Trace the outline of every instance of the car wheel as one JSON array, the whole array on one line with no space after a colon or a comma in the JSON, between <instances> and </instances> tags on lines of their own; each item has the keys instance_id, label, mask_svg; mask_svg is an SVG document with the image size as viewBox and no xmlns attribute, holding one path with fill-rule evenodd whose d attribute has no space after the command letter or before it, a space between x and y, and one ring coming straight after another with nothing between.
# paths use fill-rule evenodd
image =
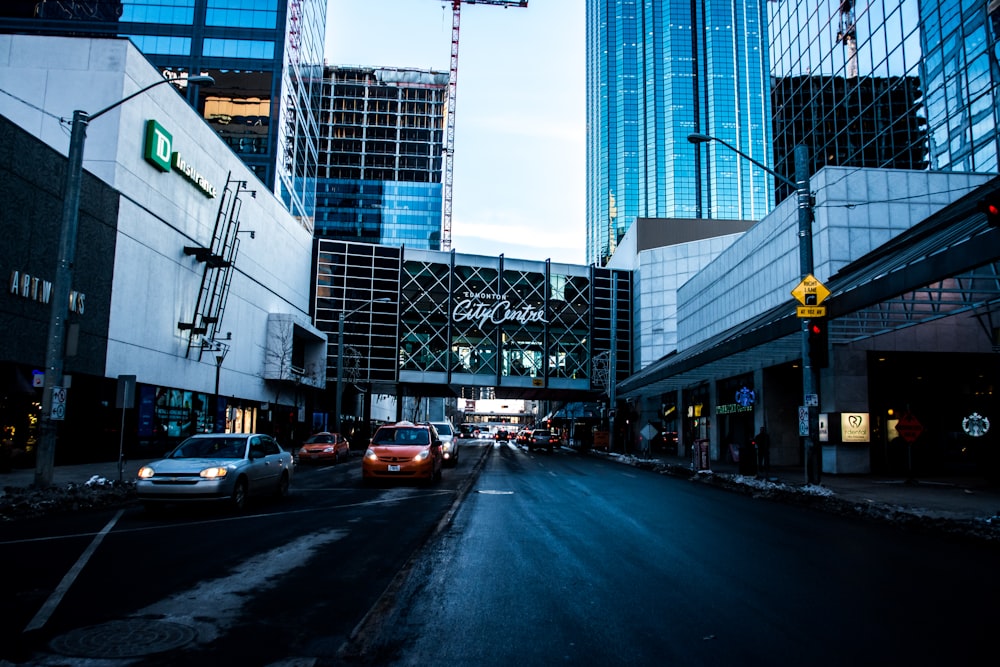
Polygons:
<instances>
[{"instance_id":1,"label":"car wheel","mask_svg":"<svg viewBox=\"0 0 1000 667\"><path fill-rule=\"evenodd\" d=\"M230 501L232 508L236 511L243 511L246 507L248 487L246 478L240 478L237 481L232 492Z\"/></svg>"},{"instance_id":2,"label":"car wheel","mask_svg":"<svg viewBox=\"0 0 1000 667\"><path fill-rule=\"evenodd\" d=\"M287 471L284 471L281 476L279 483L275 491L275 497L280 499L287 497L289 490L289 476Z\"/></svg>"}]
</instances>

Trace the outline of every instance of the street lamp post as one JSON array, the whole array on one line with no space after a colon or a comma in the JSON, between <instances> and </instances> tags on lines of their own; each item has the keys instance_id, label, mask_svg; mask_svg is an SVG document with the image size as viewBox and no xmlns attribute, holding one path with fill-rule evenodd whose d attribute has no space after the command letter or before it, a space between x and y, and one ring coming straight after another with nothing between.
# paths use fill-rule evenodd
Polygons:
<instances>
[{"instance_id":1,"label":"street lamp post","mask_svg":"<svg viewBox=\"0 0 1000 667\"><path fill-rule=\"evenodd\" d=\"M83 173L83 157L87 125L98 117L156 86L175 80L161 79L92 114L76 109L73 115L67 164L57 265L53 283L43 391L43 407L40 429L39 445L36 453L35 486L47 487L52 485L55 448L58 428L55 422L63 419L64 402L61 398L53 404L53 394L63 397L63 379L65 330L68 313L78 228L80 196ZM208 76L191 76L186 79L187 83L213 85L215 80Z\"/></svg>"},{"instance_id":2,"label":"street lamp post","mask_svg":"<svg viewBox=\"0 0 1000 667\"><path fill-rule=\"evenodd\" d=\"M338 340L336 393L335 400L335 406L334 429L335 433L341 433L342 395L343 385L344 338L344 324L346 319L358 312L370 304L364 304L348 312L341 312L338 317ZM371 304L378 303L387 303L391 301L388 297L372 300Z\"/></svg>"},{"instance_id":3,"label":"street lamp post","mask_svg":"<svg viewBox=\"0 0 1000 667\"><path fill-rule=\"evenodd\" d=\"M786 185L794 189L797 195L800 268L803 279L813 273L812 224L812 202L809 181L808 148L801 144L795 146L794 153L796 178L794 182L747 155L722 139L699 133L692 133L687 136L689 143L698 144L715 141L723 145L773 176ZM803 395L803 404L809 410L809 423L808 434L804 436L805 476L807 484L818 484L820 480L821 458L814 438L817 432L818 408L811 405L810 397L818 394L818 386L809 355L809 320L801 319L801 352Z\"/></svg>"},{"instance_id":4,"label":"street lamp post","mask_svg":"<svg viewBox=\"0 0 1000 667\"><path fill-rule=\"evenodd\" d=\"M221 368L228 351L228 346L220 344L214 352L216 363L214 400L210 410L210 417L212 421L212 432L215 433L219 432L217 418L220 395L220 382Z\"/></svg>"}]
</instances>

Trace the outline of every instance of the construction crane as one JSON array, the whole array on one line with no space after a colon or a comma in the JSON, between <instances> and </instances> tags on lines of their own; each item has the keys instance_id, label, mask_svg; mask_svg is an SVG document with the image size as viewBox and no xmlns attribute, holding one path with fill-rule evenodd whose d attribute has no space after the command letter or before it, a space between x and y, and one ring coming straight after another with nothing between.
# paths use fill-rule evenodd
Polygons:
<instances>
[{"instance_id":1,"label":"construction crane","mask_svg":"<svg viewBox=\"0 0 1000 667\"><path fill-rule=\"evenodd\" d=\"M527 7L529 0L450 0L452 5L452 27L450 65L446 114L446 127L444 152L443 199L441 241L441 250L451 250L453 170L454 162L455 116L457 92L457 83L461 4L480 4L506 7Z\"/></svg>"},{"instance_id":2,"label":"construction crane","mask_svg":"<svg viewBox=\"0 0 1000 667\"><path fill-rule=\"evenodd\" d=\"M840 19L837 41L843 43L845 50L845 72L847 78L856 78L858 74L858 65L856 31L856 23L854 9L854 0L841 0L839 9Z\"/></svg>"}]
</instances>

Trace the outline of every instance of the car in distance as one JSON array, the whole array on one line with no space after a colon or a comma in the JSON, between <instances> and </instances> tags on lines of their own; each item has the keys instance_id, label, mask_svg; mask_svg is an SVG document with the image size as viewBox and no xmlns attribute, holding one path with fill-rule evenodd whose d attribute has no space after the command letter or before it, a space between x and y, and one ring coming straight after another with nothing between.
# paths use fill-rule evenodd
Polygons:
<instances>
[{"instance_id":1,"label":"car in distance","mask_svg":"<svg viewBox=\"0 0 1000 667\"><path fill-rule=\"evenodd\" d=\"M433 482L440 479L443 465L442 443L435 428L429 424L417 424L407 421L402 421L394 424L380 426L373 436L363 458L362 469L362 480L367 483L387 479L418 479Z\"/></svg>"},{"instance_id":2,"label":"car in distance","mask_svg":"<svg viewBox=\"0 0 1000 667\"><path fill-rule=\"evenodd\" d=\"M447 421L438 422L429 422L434 426L442 443L442 452L444 464L449 467L453 467L457 465L459 458L459 444L456 432L451 423Z\"/></svg>"},{"instance_id":3,"label":"car in distance","mask_svg":"<svg viewBox=\"0 0 1000 667\"><path fill-rule=\"evenodd\" d=\"M517 432L515 438L515 442L522 445L527 444L530 438L532 433L532 429L522 429Z\"/></svg>"},{"instance_id":4,"label":"car in distance","mask_svg":"<svg viewBox=\"0 0 1000 667\"><path fill-rule=\"evenodd\" d=\"M510 440L510 435L507 430L502 428L498 428L494 435L494 439L498 442L502 441L506 442Z\"/></svg>"},{"instance_id":5,"label":"car in distance","mask_svg":"<svg viewBox=\"0 0 1000 667\"><path fill-rule=\"evenodd\" d=\"M280 498L287 495L294 467L292 454L282 449L273 437L263 434L233 434L199 434L187 438L163 458L142 466L137 473L136 489L139 500L149 509L165 504L192 502L227 502L238 511L244 508L249 497L269 494Z\"/></svg>"},{"instance_id":6,"label":"car in distance","mask_svg":"<svg viewBox=\"0 0 1000 667\"><path fill-rule=\"evenodd\" d=\"M534 449L546 449L551 453L556 448L561 446L560 436L546 429L535 429L527 443L528 451L534 451Z\"/></svg>"},{"instance_id":7,"label":"car in distance","mask_svg":"<svg viewBox=\"0 0 1000 667\"><path fill-rule=\"evenodd\" d=\"M350 444L340 433L318 432L307 439L298 451L297 461L301 463L331 463L336 464L350 457Z\"/></svg>"}]
</instances>

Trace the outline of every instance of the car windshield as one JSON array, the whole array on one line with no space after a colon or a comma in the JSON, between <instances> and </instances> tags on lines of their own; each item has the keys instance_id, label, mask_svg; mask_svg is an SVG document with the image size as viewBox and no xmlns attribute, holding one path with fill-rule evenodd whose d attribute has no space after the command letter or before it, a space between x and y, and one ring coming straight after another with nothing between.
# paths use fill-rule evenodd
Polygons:
<instances>
[{"instance_id":1,"label":"car windshield","mask_svg":"<svg viewBox=\"0 0 1000 667\"><path fill-rule=\"evenodd\" d=\"M404 446L415 445L427 445L430 443L429 436L429 431L426 429L407 427L382 427L377 432L373 439L373 443L379 445L400 445Z\"/></svg>"},{"instance_id":2,"label":"car windshield","mask_svg":"<svg viewBox=\"0 0 1000 667\"><path fill-rule=\"evenodd\" d=\"M331 443L335 442L335 441L332 435L328 433L318 434L311 437L305 442L308 444L312 444Z\"/></svg>"},{"instance_id":3,"label":"car windshield","mask_svg":"<svg viewBox=\"0 0 1000 667\"><path fill-rule=\"evenodd\" d=\"M182 443L174 451L170 457L175 459L194 458L225 458L242 459L245 455L246 437L211 437L209 438L191 438Z\"/></svg>"},{"instance_id":4,"label":"car windshield","mask_svg":"<svg viewBox=\"0 0 1000 667\"><path fill-rule=\"evenodd\" d=\"M435 427L440 435L444 435L448 436L453 435L453 430L450 424L446 422L441 423L433 422L432 423Z\"/></svg>"}]
</instances>

